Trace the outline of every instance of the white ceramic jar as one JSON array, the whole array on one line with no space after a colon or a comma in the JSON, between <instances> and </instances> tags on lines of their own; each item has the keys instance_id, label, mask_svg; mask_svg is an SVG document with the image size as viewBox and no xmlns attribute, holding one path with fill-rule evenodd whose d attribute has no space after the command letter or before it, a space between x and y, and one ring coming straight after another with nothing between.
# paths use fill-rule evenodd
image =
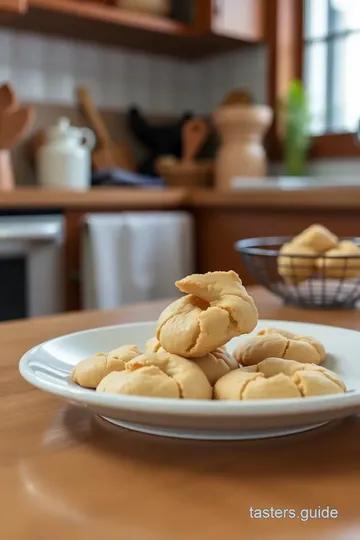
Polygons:
<instances>
[{"instance_id":1,"label":"white ceramic jar","mask_svg":"<svg viewBox=\"0 0 360 540\"><path fill-rule=\"evenodd\" d=\"M39 150L37 156L37 164L38 182L42 187L58 189L87 190L91 185L91 151L95 144L95 135L90 129L84 128L72 127L68 118L60 118L55 126L51 127L46 134L47 141Z\"/></svg>"}]
</instances>

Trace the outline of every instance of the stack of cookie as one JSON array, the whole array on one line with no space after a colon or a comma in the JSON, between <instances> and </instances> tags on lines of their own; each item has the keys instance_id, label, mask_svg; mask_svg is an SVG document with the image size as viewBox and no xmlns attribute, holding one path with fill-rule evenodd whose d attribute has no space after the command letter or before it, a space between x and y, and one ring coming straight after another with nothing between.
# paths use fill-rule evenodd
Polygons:
<instances>
[{"instance_id":1,"label":"stack of cookie","mask_svg":"<svg viewBox=\"0 0 360 540\"><path fill-rule=\"evenodd\" d=\"M233 338L252 331L257 326L258 314L254 301L243 286L239 277L234 271L191 275L176 283L177 287L187 294L168 306L159 317L156 335L145 344L144 354L140 353L136 346L131 345L119 348L106 354L100 353L79 363L73 370L73 381L82 386L102 392L159 397L174 397L192 399L211 399L214 385L219 378L234 369L238 369L239 365L223 346Z\"/></svg>"},{"instance_id":2,"label":"stack of cookie","mask_svg":"<svg viewBox=\"0 0 360 540\"><path fill-rule=\"evenodd\" d=\"M168 306L159 317L155 336L146 342L143 355L135 345L125 345L107 353L99 353L80 362L73 370L72 377L74 382L84 387L94 389L99 392L152 397L191 399L235 399L239 400L296 397L343 392L346 387L335 374L318 366L325 358L325 349L315 338L301 337L276 329L266 329L242 341L232 356L226 349L226 345L232 338L251 333L258 324L258 315L255 303L244 287L238 275L231 271L191 275L177 282L177 286L185 295Z\"/></svg>"},{"instance_id":3,"label":"stack of cookie","mask_svg":"<svg viewBox=\"0 0 360 540\"><path fill-rule=\"evenodd\" d=\"M234 351L234 357L242 368L235 373L225 375L215 384L214 393L214 399L238 399L242 400L305 397L341 393L346 391L345 384L335 373L319 365L324 361L326 353L323 345L317 340L308 336L298 336L290 332L274 328L267 328L242 341Z\"/></svg>"},{"instance_id":4,"label":"stack of cookie","mask_svg":"<svg viewBox=\"0 0 360 540\"><path fill-rule=\"evenodd\" d=\"M294 284L300 283L310 277L314 272L318 271L320 275L328 278L341 279L355 277L360 275L360 247L354 242L349 240L339 241L338 237L322 225L314 224L295 237L291 242L284 244L280 250L280 255L277 260L278 272L286 282Z\"/></svg>"}]
</instances>

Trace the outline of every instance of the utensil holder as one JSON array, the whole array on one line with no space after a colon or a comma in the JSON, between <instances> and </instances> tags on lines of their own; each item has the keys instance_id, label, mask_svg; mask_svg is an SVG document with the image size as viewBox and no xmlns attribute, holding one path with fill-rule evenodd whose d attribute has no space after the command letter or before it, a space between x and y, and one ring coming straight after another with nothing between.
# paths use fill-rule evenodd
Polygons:
<instances>
[{"instance_id":1,"label":"utensil holder","mask_svg":"<svg viewBox=\"0 0 360 540\"><path fill-rule=\"evenodd\" d=\"M156 161L156 169L158 173L163 179L168 187L210 187L213 175L213 164L212 160L206 160L195 162L171 161L161 158Z\"/></svg>"}]
</instances>

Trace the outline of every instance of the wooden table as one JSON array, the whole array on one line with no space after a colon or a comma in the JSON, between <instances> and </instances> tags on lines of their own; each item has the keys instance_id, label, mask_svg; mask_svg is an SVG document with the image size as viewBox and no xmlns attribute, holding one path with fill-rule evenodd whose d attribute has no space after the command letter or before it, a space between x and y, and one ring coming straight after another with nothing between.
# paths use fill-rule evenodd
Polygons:
<instances>
[{"instance_id":1,"label":"wooden table","mask_svg":"<svg viewBox=\"0 0 360 540\"><path fill-rule=\"evenodd\" d=\"M147 436L116 428L93 416L89 411L75 408L28 385L18 374L17 364L21 354L37 343L64 333L102 325L155 319L166 302L156 302L107 312L88 312L0 325L1 362L0 387L0 538L6 540L198 540L242 539L291 540L310 538L333 540L358 540L360 536L360 419L354 417L305 434L272 440L239 442L196 442ZM270 295L257 288L253 292L262 318L298 320L360 329L360 311L308 311L284 307ZM339 513L339 518L302 520L273 518L263 519L250 518L250 509L270 509L302 511L305 519L307 510L329 507Z\"/></svg>"}]
</instances>

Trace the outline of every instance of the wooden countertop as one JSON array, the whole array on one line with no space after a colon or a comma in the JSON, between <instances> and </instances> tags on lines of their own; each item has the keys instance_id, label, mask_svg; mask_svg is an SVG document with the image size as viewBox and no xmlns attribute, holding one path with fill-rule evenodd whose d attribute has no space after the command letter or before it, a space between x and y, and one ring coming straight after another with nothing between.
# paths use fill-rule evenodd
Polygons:
<instances>
[{"instance_id":1,"label":"wooden countertop","mask_svg":"<svg viewBox=\"0 0 360 540\"><path fill-rule=\"evenodd\" d=\"M161 189L94 188L86 192L82 192L38 189L34 188L20 188L10 192L0 192L0 210L37 209L59 209L63 210L72 209L83 210L170 209L185 207L203 208L208 207L223 207L227 208L248 207L299 208L360 209L360 188L344 188L304 189L287 191L275 190L246 190L228 193L221 193L208 189L189 189L185 188Z\"/></svg>"},{"instance_id":2,"label":"wooden countertop","mask_svg":"<svg viewBox=\"0 0 360 540\"><path fill-rule=\"evenodd\" d=\"M93 327L156 318L167 302L156 302L105 312L89 312L0 324L1 360L0 413L0 482L2 487L0 531L3 539L102 540L134 539L209 540L236 536L249 540L276 540L313 538L331 540L346 540L360 537L360 519L358 505L360 490L359 450L360 446L360 417L355 417L298 435L268 440L225 442L187 441L148 436L109 425L92 416L86 409L76 408L27 384L19 375L18 362L21 355L33 345L61 334ZM308 321L359 329L360 311L314 311L285 307L274 297L258 288L251 291L256 301L262 318ZM249 508L293 508L297 511L329 507L338 511L339 519L250 519Z\"/></svg>"},{"instance_id":3,"label":"wooden countertop","mask_svg":"<svg viewBox=\"0 0 360 540\"><path fill-rule=\"evenodd\" d=\"M182 205L186 199L187 194L187 190L183 189L171 189L167 190L151 189L96 188L83 192L62 190L49 190L37 188L20 188L10 192L0 192L0 209L41 209L48 208L71 209L149 209L176 208Z\"/></svg>"}]
</instances>

